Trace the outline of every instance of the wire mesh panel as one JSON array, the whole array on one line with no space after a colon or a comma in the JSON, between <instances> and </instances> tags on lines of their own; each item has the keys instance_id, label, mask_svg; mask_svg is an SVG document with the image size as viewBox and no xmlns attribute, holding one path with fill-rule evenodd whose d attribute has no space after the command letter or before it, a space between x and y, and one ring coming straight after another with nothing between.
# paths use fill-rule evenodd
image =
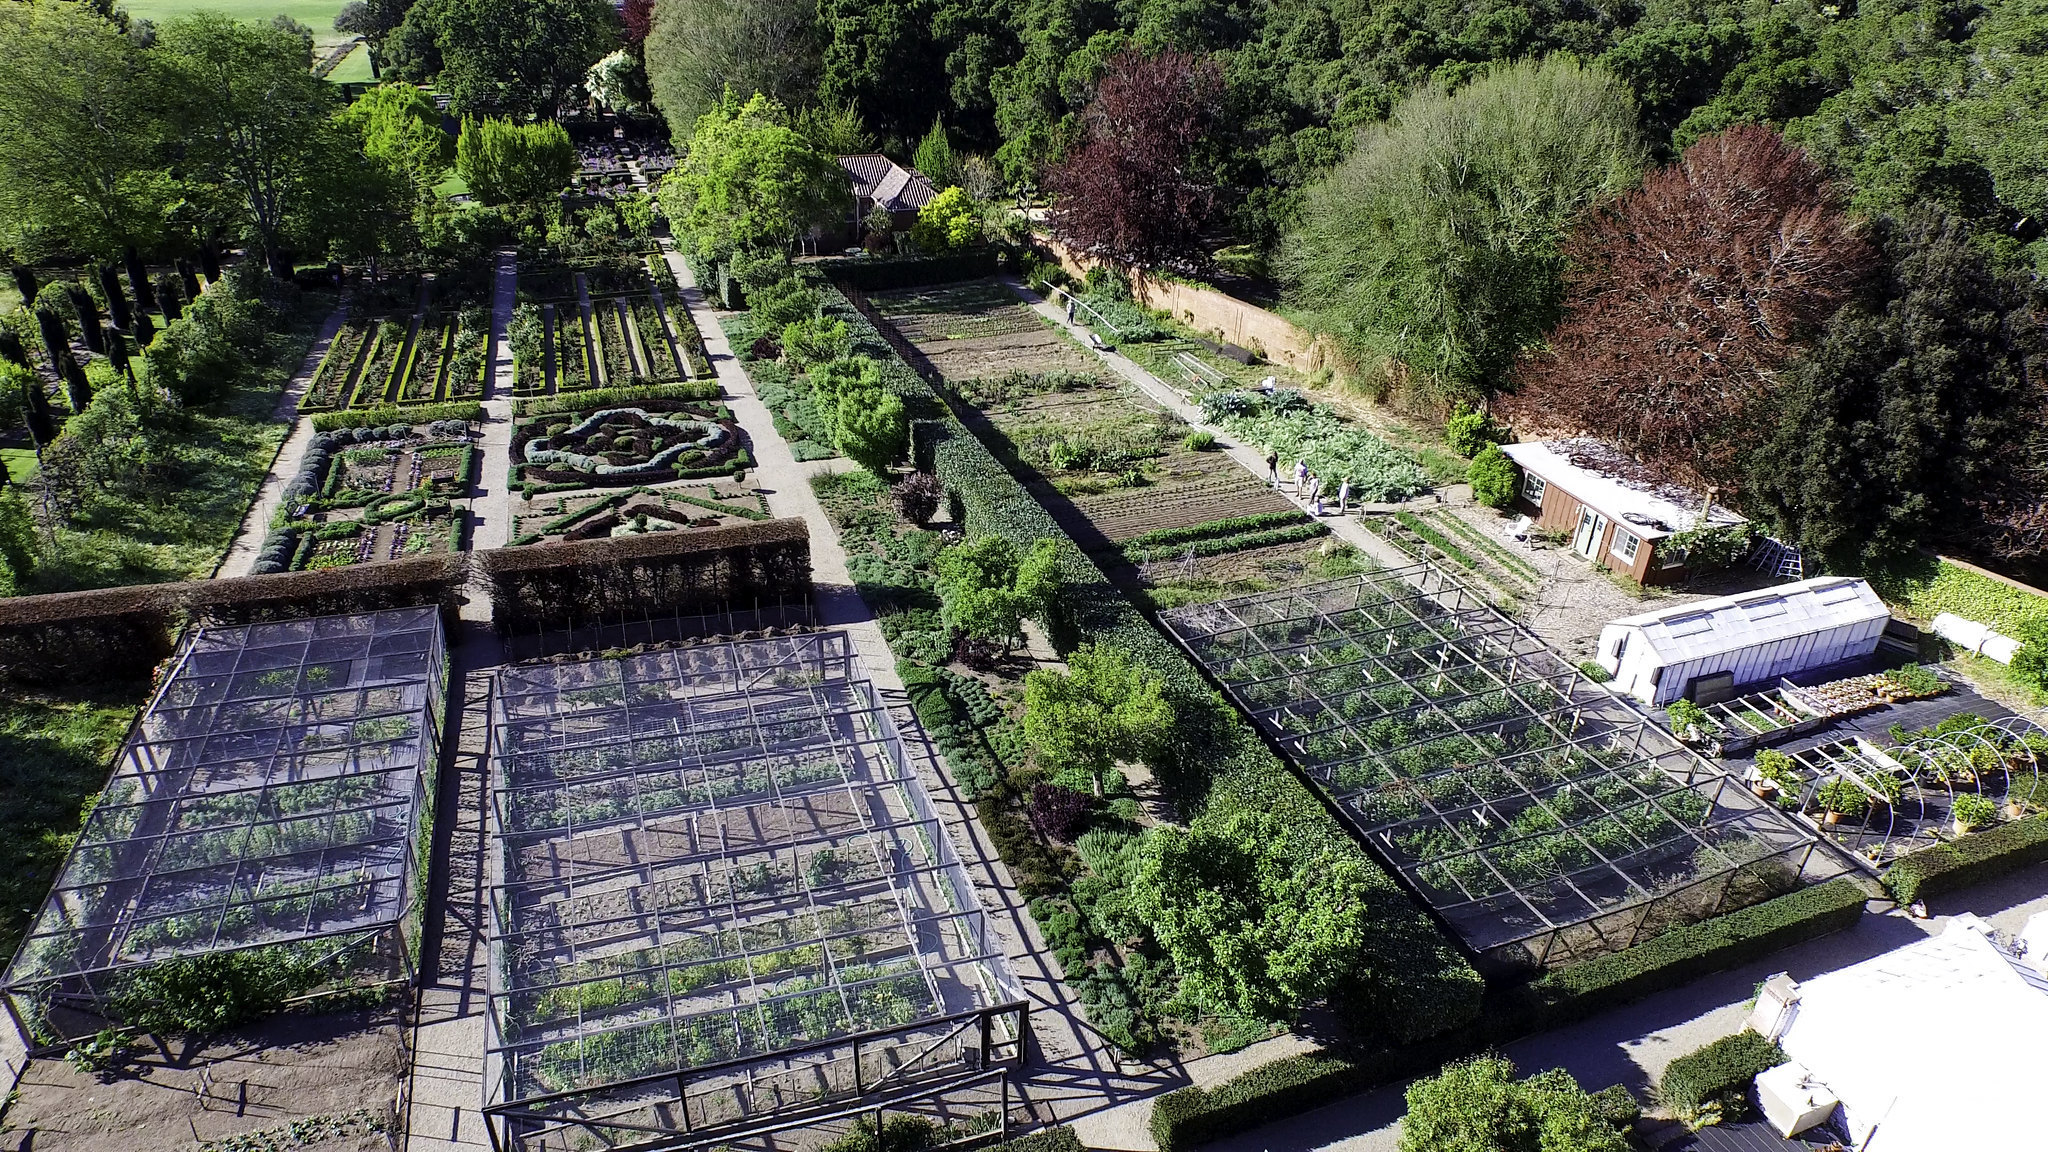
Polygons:
<instances>
[{"instance_id":1,"label":"wire mesh panel","mask_svg":"<svg viewBox=\"0 0 2048 1152\"><path fill-rule=\"evenodd\" d=\"M446 673L439 613L429 607L231 627L201 628L189 633L160 689L124 744L114 774L89 815L49 896L6 976L8 991L98 1002L121 970L204 953L359 934L398 933L420 904L422 824L434 776ZM403 961L403 946L381 950L394 964Z\"/></svg>"},{"instance_id":2,"label":"wire mesh panel","mask_svg":"<svg viewBox=\"0 0 2048 1152\"><path fill-rule=\"evenodd\" d=\"M885 709L841 632L827 632L502 669L493 704L493 812L497 837L491 942L490 1099L508 1142L538 1149L556 1132L617 1146L659 1131L737 1131L775 1114L987 1072L993 1062L1021 1057L1021 991Z\"/></svg>"},{"instance_id":3,"label":"wire mesh panel","mask_svg":"<svg viewBox=\"0 0 2048 1152\"><path fill-rule=\"evenodd\" d=\"M1668 926L1715 914L1845 870L1843 862L1813 850L1814 838L1678 744L1634 708L1591 682L1530 634L1431 566L1418 566L1168 612L1165 624L1293 761L1331 797L1381 858L1400 872L1476 953L1505 965L1551 965L1628 945Z\"/></svg>"}]
</instances>

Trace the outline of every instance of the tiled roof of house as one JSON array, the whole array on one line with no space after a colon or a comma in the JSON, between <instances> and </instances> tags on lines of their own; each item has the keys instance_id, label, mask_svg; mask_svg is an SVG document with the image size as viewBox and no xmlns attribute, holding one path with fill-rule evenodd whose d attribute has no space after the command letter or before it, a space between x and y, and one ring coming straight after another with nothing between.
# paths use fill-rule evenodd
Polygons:
<instances>
[{"instance_id":1,"label":"tiled roof of house","mask_svg":"<svg viewBox=\"0 0 2048 1152\"><path fill-rule=\"evenodd\" d=\"M852 179L854 196L869 200L889 211L913 211L921 208L938 194L929 179L915 169L905 168L881 154L867 153L839 157L839 163Z\"/></svg>"}]
</instances>

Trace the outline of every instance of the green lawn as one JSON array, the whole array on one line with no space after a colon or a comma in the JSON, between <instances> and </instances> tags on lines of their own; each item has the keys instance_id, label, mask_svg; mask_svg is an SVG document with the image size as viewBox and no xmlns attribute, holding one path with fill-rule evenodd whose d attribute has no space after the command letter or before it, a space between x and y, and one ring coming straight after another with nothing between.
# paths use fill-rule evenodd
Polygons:
<instances>
[{"instance_id":1,"label":"green lawn","mask_svg":"<svg viewBox=\"0 0 2048 1152\"><path fill-rule=\"evenodd\" d=\"M268 21L281 12L312 28L318 45L331 46L349 38L334 31L333 21L347 0L125 0L121 5L131 17L160 23L176 17L199 11L220 11L241 20Z\"/></svg>"},{"instance_id":2,"label":"green lawn","mask_svg":"<svg viewBox=\"0 0 2048 1152\"><path fill-rule=\"evenodd\" d=\"M373 81L367 46L359 44L328 76L329 81L336 84L351 83L369 83Z\"/></svg>"},{"instance_id":3,"label":"green lawn","mask_svg":"<svg viewBox=\"0 0 2048 1152\"><path fill-rule=\"evenodd\" d=\"M26 484L37 466L37 458L34 449L0 449L0 469L4 469L7 476L14 484Z\"/></svg>"},{"instance_id":4,"label":"green lawn","mask_svg":"<svg viewBox=\"0 0 2048 1152\"><path fill-rule=\"evenodd\" d=\"M149 683L99 685L89 690L49 697L11 690L0 698L0 762L8 767L0 776L0 825L9 833L0 839L0 950L11 956L33 914L43 901L80 825L83 807L106 784L112 760L131 719L148 697Z\"/></svg>"}]
</instances>

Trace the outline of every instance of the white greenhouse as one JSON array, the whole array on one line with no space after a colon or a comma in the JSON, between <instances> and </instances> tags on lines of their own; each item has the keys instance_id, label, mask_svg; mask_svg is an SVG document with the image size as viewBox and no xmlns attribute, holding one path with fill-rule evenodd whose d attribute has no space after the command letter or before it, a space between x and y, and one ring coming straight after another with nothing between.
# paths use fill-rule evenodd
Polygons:
<instances>
[{"instance_id":1,"label":"white greenhouse","mask_svg":"<svg viewBox=\"0 0 2048 1152\"><path fill-rule=\"evenodd\" d=\"M1890 618L1888 608L1865 580L1845 577L1820 577L1782 586L1703 601L1615 620L1603 628L1595 660L1613 676L1613 688L1656 707L1683 697L1705 703L1728 698L1738 686L1755 684L1870 655L1876 648Z\"/></svg>"}]
</instances>

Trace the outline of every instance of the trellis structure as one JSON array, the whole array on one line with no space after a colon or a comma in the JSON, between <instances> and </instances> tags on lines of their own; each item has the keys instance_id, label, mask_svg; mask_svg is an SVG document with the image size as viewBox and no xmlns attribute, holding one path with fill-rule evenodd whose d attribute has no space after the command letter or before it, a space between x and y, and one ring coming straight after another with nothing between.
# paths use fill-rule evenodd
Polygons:
<instances>
[{"instance_id":1,"label":"trellis structure","mask_svg":"<svg viewBox=\"0 0 2048 1152\"><path fill-rule=\"evenodd\" d=\"M1374 851L1492 968L1553 966L1648 939L1667 928L1737 908L1847 870L1812 835L1684 748L1636 709L1587 679L1514 622L1432 566L1420 565L1168 612L1164 623L1268 735L1326 793Z\"/></svg>"},{"instance_id":2,"label":"trellis structure","mask_svg":"<svg viewBox=\"0 0 2048 1152\"><path fill-rule=\"evenodd\" d=\"M176 958L276 946L317 948L339 977L410 978L418 942L446 671L439 611L426 607L241 626L195 628L184 640L159 691L129 734L107 787L91 811L50 894L5 976L10 1008L43 1037L75 1035L96 1025L64 1018L66 1008L108 1017L126 972Z\"/></svg>"},{"instance_id":3,"label":"trellis structure","mask_svg":"<svg viewBox=\"0 0 2048 1152\"><path fill-rule=\"evenodd\" d=\"M493 700L494 879L486 1110L501 1148L647 1147L730 1142L813 1116L829 1118L1004 1075L1023 1060L1025 1000L890 718L843 632L823 632L502 669Z\"/></svg>"},{"instance_id":4,"label":"trellis structure","mask_svg":"<svg viewBox=\"0 0 2048 1152\"><path fill-rule=\"evenodd\" d=\"M1953 813L1958 795L1979 796L2004 809L2015 800L2030 806L2038 804L2043 763L2048 760L2048 730L2023 716L2012 715L1946 732L1931 733L1895 747L1880 747L1861 737L1825 743L1789 753L1800 787L1786 799L1792 808L1820 815L1819 790L1833 781L1847 781L1865 795L1865 812L1820 825L1823 833L1874 868L1957 837Z\"/></svg>"}]
</instances>

